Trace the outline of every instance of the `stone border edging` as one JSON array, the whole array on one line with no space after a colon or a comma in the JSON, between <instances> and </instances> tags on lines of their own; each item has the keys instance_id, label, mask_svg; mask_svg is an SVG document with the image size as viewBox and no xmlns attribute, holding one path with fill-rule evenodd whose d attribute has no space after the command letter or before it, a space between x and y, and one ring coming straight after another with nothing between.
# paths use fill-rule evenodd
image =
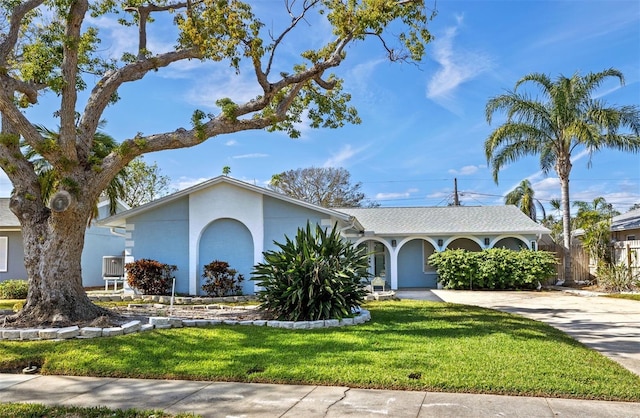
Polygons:
<instances>
[{"instance_id":1,"label":"stone border edging","mask_svg":"<svg viewBox=\"0 0 640 418\"><path fill-rule=\"evenodd\" d=\"M30 329L2 329L0 340L14 341L63 340L76 338L84 339L115 336L147 331L154 329L162 329L188 327L199 327L221 325L248 325L292 329L310 329L349 326L365 323L371 319L370 311L361 309L356 317L315 321L286 321L264 320L219 320L197 319L183 319L171 317L149 317L149 324L143 324L138 320L131 321L118 327L101 328L97 327L81 327L75 326L62 328Z\"/></svg>"}]
</instances>

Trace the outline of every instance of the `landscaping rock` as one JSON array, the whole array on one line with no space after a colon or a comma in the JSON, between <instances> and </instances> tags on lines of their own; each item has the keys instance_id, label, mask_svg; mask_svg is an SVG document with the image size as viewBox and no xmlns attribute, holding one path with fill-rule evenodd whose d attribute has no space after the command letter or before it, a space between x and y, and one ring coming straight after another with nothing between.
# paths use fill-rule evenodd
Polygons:
<instances>
[{"instance_id":1,"label":"landscaping rock","mask_svg":"<svg viewBox=\"0 0 640 418\"><path fill-rule=\"evenodd\" d=\"M25 340L35 340L40 338L39 333L40 329L26 329L20 331L20 339Z\"/></svg>"},{"instance_id":2,"label":"landscaping rock","mask_svg":"<svg viewBox=\"0 0 640 418\"><path fill-rule=\"evenodd\" d=\"M125 333L121 327L112 327L110 328L103 328L102 332L102 336L104 337L108 337L122 335Z\"/></svg>"},{"instance_id":3,"label":"landscaping rock","mask_svg":"<svg viewBox=\"0 0 640 418\"><path fill-rule=\"evenodd\" d=\"M80 331L78 326L71 326L73 327L59 328L57 334L57 338L63 339L67 339L74 338L80 335Z\"/></svg>"},{"instance_id":4,"label":"landscaping rock","mask_svg":"<svg viewBox=\"0 0 640 418\"><path fill-rule=\"evenodd\" d=\"M50 328L46 329L41 329L39 332L39 337L43 339L52 339L57 338L57 334L58 330L57 328Z\"/></svg>"},{"instance_id":5,"label":"landscaping rock","mask_svg":"<svg viewBox=\"0 0 640 418\"><path fill-rule=\"evenodd\" d=\"M122 325L121 328L123 329L123 333L126 334L134 333L139 331L141 327L141 321L137 320L134 320Z\"/></svg>"},{"instance_id":6,"label":"landscaping rock","mask_svg":"<svg viewBox=\"0 0 640 418\"><path fill-rule=\"evenodd\" d=\"M2 334L2 338L6 340L19 340L21 337L21 330L3 330Z\"/></svg>"},{"instance_id":7,"label":"landscaping rock","mask_svg":"<svg viewBox=\"0 0 640 418\"><path fill-rule=\"evenodd\" d=\"M150 317L149 320L149 324L150 324L157 328L161 326L170 326L169 319L168 317Z\"/></svg>"},{"instance_id":8,"label":"landscaping rock","mask_svg":"<svg viewBox=\"0 0 640 418\"><path fill-rule=\"evenodd\" d=\"M149 331L154 329L154 326L150 324L142 324L140 329L140 333L141 332Z\"/></svg>"},{"instance_id":9,"label":"landscaping rock","mask_svg":"<svg viewBox=\"0 0 640 418\"><path fill-rule=\"evenodd\" d=\"M178 318L172 318L174 317L170 318L169 319L169 324L170 324L172 328L181 328L183 327L183 323L182 319Z\"/></svg>"},{"instance_id":10,"label":"landscaping rock","mask_svg":"<svg viewBox=\"0 0 640 418\"><path fill-rule=\"evenodd\" d=\"M102 328L96 327L86 327L80 329L80 335L83 337L88 338L92 338L101 337L102 335Z\"/></svg>"}]
</instances>

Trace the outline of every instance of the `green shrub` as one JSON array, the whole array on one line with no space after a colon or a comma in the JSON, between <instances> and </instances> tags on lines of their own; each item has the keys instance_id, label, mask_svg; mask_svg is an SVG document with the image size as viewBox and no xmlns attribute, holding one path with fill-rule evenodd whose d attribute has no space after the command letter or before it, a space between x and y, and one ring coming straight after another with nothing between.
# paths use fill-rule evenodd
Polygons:
<instances>
[{"instance_id":1,"label":"green shrub","mask_svg":"<svg viewBox=\"0 0 640 418\"><path fill-rule=\"evenodd\" d=\"M218 297L234 295L242 295L242 289L241 284L244 280L244 276L237 273L237 270L229 268L229 264L224 261L215 260L204 266L204 272L202 276L205 280L205 284L201 285L203 290L208 296L214 296Z\"/></svg>"},{"instance_id":2,"label":"green shrub","mask_svg":"<svg viewBox=\"0 0 640 418\"><path fill-rule=\"evenodd\" d=\"M601 262L598 265L596 276L597 276L598 284L603 290L611 292L623 292L640 290L640 274L634 274L632 269L623 264L614 265Z\"/></svg>"},{"instance_id":3,"label":"green shrub","mask_svg":"<svg viewBox=\"0 0 640 418\"><path fill-rule=\"evenodd\" d=\"M146 259L141 259L124 265L127 271L128 283L131 287L136 288L144 294L161 295L169 295L174 277L173 272L177 270L176 265L168 265L154 260Z\"/></svg>"},{"instance_id":4,"label":"green shrub","mask_svg":"<svg viewBox=\"0 0 640 418\"><path fill-rule=\"evenodd\" d=\"M0 299L24 299L27 297L28 289L28 280L7 280L0 283Z\"/></svg>"},{"instance_id":5,"label":"green shrub","mask_svg":"<svg viewBox=\"0 0 640 418\"><path fill-rule=\"evenodd\" d=\"M285 244L274 242L280 251L268 251L264 253L264 263L260 263L254 267L253 278L262 288L257 295L262 308L278 319L295 321L310 320L339 319L352 314L353 310L358 308L363 300L365 294L360 279L368 277L368 257L366 250L358 248L341 238L335 227L330 233L316 224L315 234L308 222L305 229L298 229L296 237L292 240L285 236Z\"/></svg>"},{"instance_id":6,"label":"green shrub","mask_svg":"<svg viewBox=\"0 0 640 418\"><path fill-rule=\"evenodd\" d=\"M429 257L429 263L436 268L440 282L444 288L453 289L532 289L555 275L555 268L557 261L553 253L542 251L515 251L506 249L497 248L476 252L470 252L463 250L448 250L439 253L435 253Z\"/></svg>"}]
</instances>

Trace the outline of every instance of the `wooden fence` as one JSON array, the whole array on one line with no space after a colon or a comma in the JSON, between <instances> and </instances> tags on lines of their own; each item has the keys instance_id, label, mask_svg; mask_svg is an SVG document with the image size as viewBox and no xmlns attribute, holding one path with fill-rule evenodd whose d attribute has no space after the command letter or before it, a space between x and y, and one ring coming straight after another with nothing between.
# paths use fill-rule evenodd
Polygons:
<instances>
[{"instance_id":1,"label":"wooden fence","mask_svg":"<svg viewBox=\"0 0 640 418\"><path fill-rule=\"evenodd\" d=\"M572 261L572 277L575 282L590 282L595 280L596 264L594 260L591 260L587 252L580 243L573 243L571 251ZM612 257L615 264L623 264L631 269L633 275L640 275L640 240L624 241L612 243ZM564 253L562 245L553 243L539 246L539 250L549 251L555 253L558 260L556 268L558 280L564 280Z\"/></svg>"},{"instance_id":2,"label":"wooden fence","mask_svg":"<svg viewBox=\"0 0 640 418\"><path fill-rule=\"evenodd\" d=\"M632 240L630 241L621 241L613 243L612 248L612 257L616 265L617 264L622 264L631 269L631 274L636 277L640 276L640 240Z\"/></svg>"},{"instance_id":3,"label":"wooden fence","mask_svg":"<svg viewBox=\"0 0 640 418\"><path fill-rule=\"evenodd\" d=\"M590 268L590 261L587 253L580 243L574 243L571 248L572 266L572 279L576 282L592 282L595 278L594 273L594 269ZM555 253L558 260L556 267L557 279L553 279L550 281L555 282L556 280L565 281L564 262L564 251L562 245L552 243L550 244L540 245L538 249Z\"/></svg>"}]
</instances>

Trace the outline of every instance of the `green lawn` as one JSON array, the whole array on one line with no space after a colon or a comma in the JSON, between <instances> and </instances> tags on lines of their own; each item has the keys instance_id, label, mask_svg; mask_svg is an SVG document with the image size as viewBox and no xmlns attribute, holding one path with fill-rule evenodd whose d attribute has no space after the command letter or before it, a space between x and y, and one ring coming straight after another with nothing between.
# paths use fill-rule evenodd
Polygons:
<instances>
[{"instance_id":1,"label":"green lawn","mask_svg":"<svg viewBox=\"0 0 640 418\"><path fill-rule=\"evenodd\" d=\"M163 330L110 338L56 342L0 342L0 370L9 370L32 362L42 364L42 373L123 377L166 378L226 381L341 385L355 387L523 395L640 401L640 378L617 364L547 325L518 316L477 307L433 302L403 301L371 303L365 306L372 314L372 321L358 326L311 330L289 330L250 326L225 326Z\"/></svg>"},{"instance_id":2,"label":"green lawn","mask_svg":"<svg viewBox=\"0 0 640 418\"><path fill-rule=\"evenodd\" d=\"M24 302L24 299L0 299L0 310L12 310L15 304L19 302Z\"/></svg>"},{"instance_id":3,"label":"green lawn","mask_svg":"<svg viewBox=\"0 0 640 418\"><path fill-rule=\"evenodd\" d=\"M607 297L632 300L640 301L640 294L609 294L605 296Z\"/></svg>"}]
</instances>

